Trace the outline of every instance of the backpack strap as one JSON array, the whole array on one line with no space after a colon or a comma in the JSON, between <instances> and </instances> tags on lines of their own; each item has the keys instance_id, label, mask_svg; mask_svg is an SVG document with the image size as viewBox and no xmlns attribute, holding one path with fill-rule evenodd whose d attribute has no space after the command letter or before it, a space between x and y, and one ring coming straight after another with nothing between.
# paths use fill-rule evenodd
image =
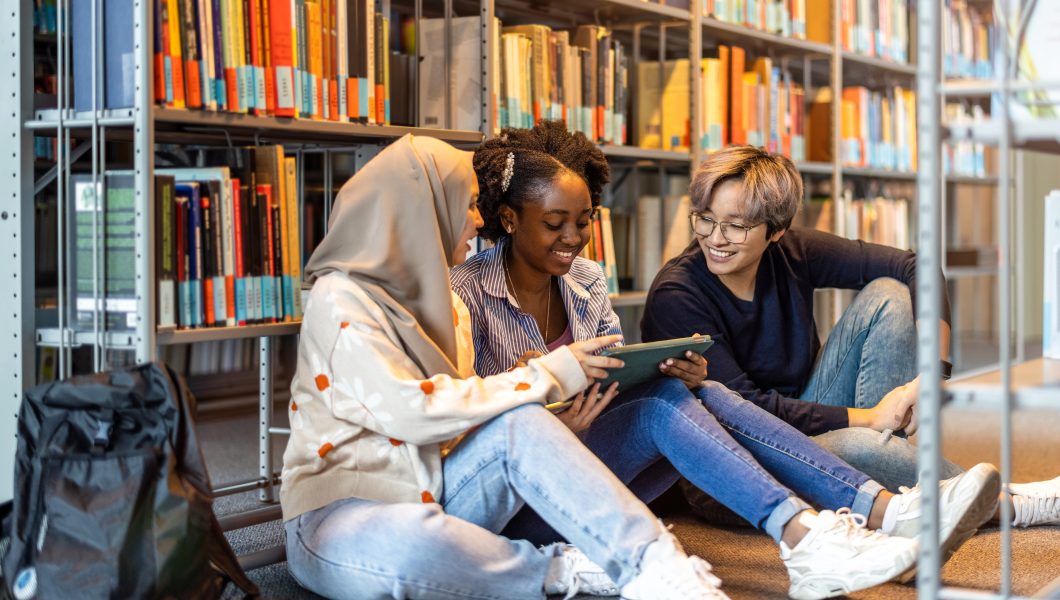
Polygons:
<instances>
[{"instance_id":1,"label":"backpack strap","mask_svg":"<svg viewBox=\"0 0 1060 600\"><path fill-rule=\"evenodd\" d=\"M207 551L210 564L223 575L226 579L234 584L243 591L246 598L256 599L261 597L259 588L254 582L250 580L239 563L235 554L227 540L215 514L211 512L211 542Z\"/></svg>"}]
</instances>

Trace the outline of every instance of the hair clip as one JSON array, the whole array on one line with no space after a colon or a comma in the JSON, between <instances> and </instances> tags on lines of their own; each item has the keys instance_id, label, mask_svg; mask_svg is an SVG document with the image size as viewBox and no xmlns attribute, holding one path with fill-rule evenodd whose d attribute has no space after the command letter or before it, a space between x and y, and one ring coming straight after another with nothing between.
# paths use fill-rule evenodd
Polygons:
<instances>
[{"instance_id":1,"label":"hair clip","mask_svg":"<svg viewBox=\"0 0 1060 600\"><path fill-rule=\"evenodd\" d=\"M514 172L515 157L513 152L508 152L506 159L506 163L503 174L501 186L502 192L506 192L509 188L510 182Z\"/></svg>"}]
</instances>

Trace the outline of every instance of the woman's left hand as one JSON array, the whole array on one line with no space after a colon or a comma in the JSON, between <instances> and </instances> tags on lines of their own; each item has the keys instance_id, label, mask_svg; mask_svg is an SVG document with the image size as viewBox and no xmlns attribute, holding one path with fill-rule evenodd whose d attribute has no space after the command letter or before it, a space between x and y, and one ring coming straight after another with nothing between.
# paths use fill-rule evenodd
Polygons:
<instances>
[{"instance_id":1,"label":"woman's left hand","mask_svg":"<svg viewBox=\"0 0 1060 600\"><path fill-rule=\"evenodd\" d=\"M588 428L595 419L609 404L618 393L618 383L616 382L610 385L604 393L600 394L600 383L595 383L589 390L584 390L575 397L571 407L557 416L572 432L577 433Z\"/></svg>"},{"instance_id":2,"label":"woman's left hand","mask_svg":"<svg viewBox=\"0 0 1060 600\"><path fill-rule=\"evenodd\" d=\"M661 372L669 376L677 377L691 390L699 388L707 376L707 358L693 351L686 351L687 360L677 359L668 359L659 365Z\"/></svg>"}]
</instances>

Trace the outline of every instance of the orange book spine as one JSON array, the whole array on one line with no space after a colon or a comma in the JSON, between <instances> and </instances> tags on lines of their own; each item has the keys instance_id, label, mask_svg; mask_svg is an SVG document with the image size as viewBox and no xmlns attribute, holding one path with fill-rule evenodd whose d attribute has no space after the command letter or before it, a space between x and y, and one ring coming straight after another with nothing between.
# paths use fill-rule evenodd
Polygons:
<instances>
[{"instance_id":1,"label":"orange book spine","mask_svg":"<svg viewBox=\"0 0 1060 600\"><path fill-rule=\"evenodd\" d=\"M305 1L307 19L306 19L308 62L312 83L312 91L314 98L314 108L312 116L315 120L323 118L324 110L322 105L323 101L323 83L324 78L323 65L323 55L321 9L320 3L316 1Z\"/></svg>"},{"instance_id":2,"label":"orange book spine","mask_svg":"<svg viewBox=\"0 0 1060 600\"><path fill-rule=\"evenodd\" d=\"M730 125L731 139L732 144L747 144L747 136L744 113L745 109L745 103L743 78L745 63L745 50L741 47L734 46L731 50L730 83L730 113L731 121Z\"/></svg>"},{"instance_id":3,"label":"orange book spine","mask_svg":"<svg viewBox=\"0 0 1060 600\"><path fill-rule=\"evenodd\" d=\"M348 77L345 83L347 87L348 109L348 117L351 119L359 119L361 116L359 112L359 104L358 100L359 96L360 82L359 78L353 77Z\"/></svg>"}]
</instances>

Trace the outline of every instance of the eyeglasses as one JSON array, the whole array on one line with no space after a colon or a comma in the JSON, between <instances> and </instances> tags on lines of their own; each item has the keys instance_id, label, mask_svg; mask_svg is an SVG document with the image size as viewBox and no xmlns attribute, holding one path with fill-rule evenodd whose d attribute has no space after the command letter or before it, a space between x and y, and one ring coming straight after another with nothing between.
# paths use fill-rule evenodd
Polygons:
<instances>
[{"instance_id":1,"label":"eyeglasses","mask_svg":"<svg viewBox=\"0 0 1060 600\"><path fill-rule=\"evenodd\" d=\"M748 226L725 221L719 222L709 217L704 216L695 212L691 212L689 216L692 230L698 236L704 238L709 238L714 232L716 227L720 224L722 236L729 242L736 244L745 243L749 232L762 223L751 226Z\"/></svg>"}]
</instances>

